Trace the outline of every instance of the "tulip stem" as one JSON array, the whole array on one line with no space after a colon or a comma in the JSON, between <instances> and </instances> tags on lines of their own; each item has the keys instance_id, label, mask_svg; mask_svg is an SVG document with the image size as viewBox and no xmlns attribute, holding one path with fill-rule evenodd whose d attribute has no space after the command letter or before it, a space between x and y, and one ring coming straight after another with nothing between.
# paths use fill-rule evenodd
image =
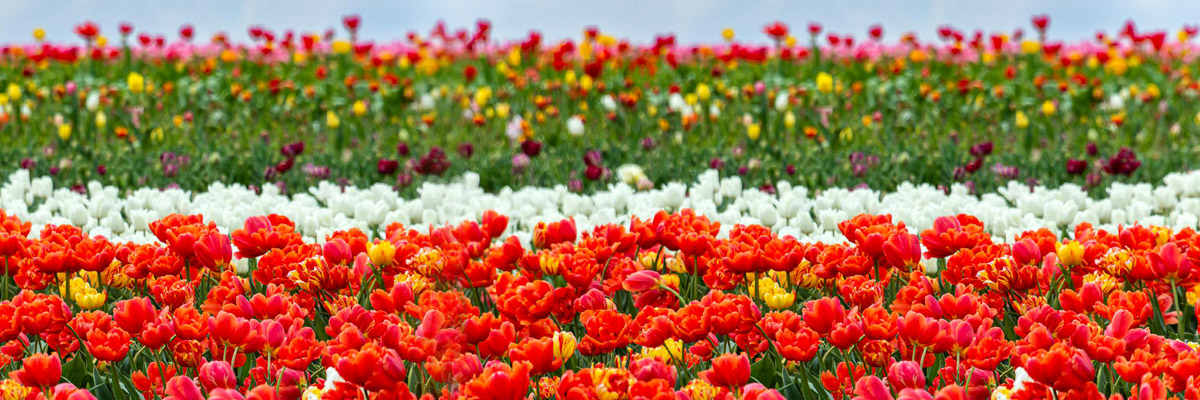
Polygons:
<instances>
[{"instance_id":1,"label":"tulip stem","mask_svg":"<svg viewBox=\"0 0 1200 400\"><path fill-rule=\"evenodd\" d=\"M806 400L807 400L810 388L807 367L806 363L802 363L799 367L801 373L801 377L802 387L800 392Z\"/></svg>"},{"instance_id":2,"label":"tulip stem","mask_svg":"<svg viewBox=\"0 0 1200 400\"><path fill-rule=\"evenodd\" d=\"M162 382L163 388L165 389L167 385L165 373L159 350L152 350L152 355L153 355L159 371L160 375L160 379ZM157 398L161 398L156 391L155 396Z\"/></svg>"},{"instance_id":3,"label":"tulip stem","mask_svg":"<svg viewBox=\"0 0 1200 400\"><path fill-rule=\"evenodd\" d=\"M114 398L118 400L124 400L124 397L122 393L120 393L119 382L119 378L117 378L117 369L115 363L109 363L109 367L111 368L110 373L108 377L110 389Z\"/></svg>"},{"instance_id":4,"label":"tulip stem","mask_svg":"<svg viewBox=\"0 0 1200 400\"><path fill-rule=\"evenodd\" d=\"M680 293L673 289L665 285L661 284L659 286L673 294L679 301L681 307L688 305L684 298L680 294Z\"/></svg>"},{"instance_id":5,"label":"tulip stem","mask_svg":"<svg viewBox=\"0 0 1200 400\"><path fill-rule=\"evenodd\" d=\"M3 279L0 283L3 287L3 300L10 300L10 293L9 282L11 279L9 271L9 262L8 257L4 257L4 262Z\"/></svg>"}]
</instances>

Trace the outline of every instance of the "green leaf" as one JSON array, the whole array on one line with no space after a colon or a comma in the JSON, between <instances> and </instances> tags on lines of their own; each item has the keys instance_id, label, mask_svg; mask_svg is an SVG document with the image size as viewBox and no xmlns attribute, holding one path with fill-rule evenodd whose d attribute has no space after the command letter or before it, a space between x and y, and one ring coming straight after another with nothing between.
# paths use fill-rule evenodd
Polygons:
<instances>
[{"instance_id":1,"label":"green leaf","mask_svg":"<svg viewBox=\"0 0 1200 400\"><path fill-rule=\"evenodd\" d=\"M115 397L111 389L107 383L101 383L96 385L89 388L89 391L95 396L97 400L115 400Z\"/></svg>"},{"instance_id":2,"label":"green leaf","mask_svg":"<svg viewBox=\"0 0 1200 400\"><path fill-rule=\"evenodd\" d=\"M76 357L62 366L62 378L78 387L85 387L85 381L87 378L90 370L81 357Z\"/></svg>"},{"instance_id":3,"label":"green leaf","mask_svg":"<svg viewBox=\"0 0 1200 400\"><path fill-rule=\"evenodd\" d=\"M780 365L769 356L751 365L751 376L758 382L769 388L782 386L782 382L779 370Z\"/></svg>"}]
</instances>

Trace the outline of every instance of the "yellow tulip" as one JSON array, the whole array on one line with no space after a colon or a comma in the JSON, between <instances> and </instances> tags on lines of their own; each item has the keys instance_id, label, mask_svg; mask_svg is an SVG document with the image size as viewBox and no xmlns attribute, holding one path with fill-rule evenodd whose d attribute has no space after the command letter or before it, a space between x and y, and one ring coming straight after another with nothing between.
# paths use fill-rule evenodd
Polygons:
<instances>
[{"instance_id":1,"label":"yellow tulip","mask_svg":"<svg viewBox=\"0 0 1200 400\"><path fill-rule=\"evenodd\" d=\"M63 123L65 124L59 124L57 132L60 139L65 141L70 139L71 135L71 125Z\"/></svg>"},{"instance_id":2,"label":"yellow tulip","mask_svg":"<svg viewBox=\"0 0 1200 400\"><path fill-rule=\"evenodd\" d=\"M1119 76L1123 75L1127 72L1129 67L1128 63L1125 58L1118 56L1110 58L1106 63L1104 67L1106 71L1114 75Z\"/></svg>"},{"instance_id":3,"label":"yellow tulip","mask_svg":"<svg viewBox=\"0 0 1200 400\"><path fill-rule=\"evenodd\" d=\"M774 293L769 293L764 296L764 300L768 307L775 310L787 309L793 305L795 298L795 294L789 291L780 290Z\"/></svg>"},{"instance_id":4,"label":"yellow tulip","mask_svg":"<svg viewBox=\"0 0 1200 400\"><path fill-rule=\"evenodd\" d=\"M1025 113L1021 112L1022 111L1017 111L1015 118L1015 123L1018 128L1023 129L1029 126L1029 120Z\"/></svg>"},{"instance_id":5,"label":"yellow tulip","mask_svg":"<svg viewBox=\"0 0 1200 400\"><path fill-rule=\"evenodd\" d=\"M326 117L326 126L332 129L337 129L340 125L340 120L336 114L331 111L328 111Z\"/></svg>"},{"instance_id":6,"label":"yellow tulip","mask_svg":"<svg viewBox=\"0 0 1200 400\"><path fill-rule=\"evenodd\" d=\"M1047 100L1042 105L1042 113L1047 116L1052 116L1056 113L1056 108L1055 104L1051 101Z\"/></svg>"},{"instance_id":7,"label":"yellow tulip","mask_svg":"<svg viewBox=\"0 0 1200 400\"><path fill-rule=\"evenodd\" d=\"M383 240L378 243L373 245L368 252L369 258L374 265L382 267L385 266L389 266L393 263L396 250L389 240Z\"/></svg>"},{"instance_id":8,"label":"yellow tulip","mask_svg":"<svg viewBox=\"0 0 1200 400\"><path fill-rule=\"evenodd\" d=\"M833 80L832 76L824 72L818 74L816 80L817 90L822 93L828 93L832 92L833 88Z\"/></svg>"},{"instance_id":9,"label":"yellow tulip","mask_svg":"<svg viewBox=\"0 0 1200 400\"><path fill-rule=\"evenodd\" d=\"M1059 259L1064 265L1073 266L1082 264L1085 250L1081 244L1077 241L1071 241L1064 243L1056 244L1056 253Z\"/></svg>"},{"instance_id":10,"label":"yellow tulip","mask_svg":"<svg viewBox=\"0 0 1200 400\"><path fill-rule=\"evenodd\" d=\"M145 89L145 82L144 77L140 74L136 72L132 72L128 75L127 82L129 91L135 94L141 94Z\"/></svg>"},{"instance_id":11,"label":"yellow tulip","mask_svg":"<svg viewBox=\"0 0 1200 400\"><path fill-rule=\"evenodd\" d=\"M94 310L99 308L104 305L107 297L105 292L98 292L88 287L85 291L74 293L73 296L76 303L80 307L87 310Z\"/></svg>"},{"instance_id":12,"label":"yellow tulip","mask_svg":"<svg viewBox=\"0 0 1200 400\"><path fill-rule=\"evenodd\" d=\"M552 338L553 344L553 352L555 357L565 361L571 358L575 352L577 341L575 336L570 332L559 331L555 333Z\"/></svg>"},{"instance_id":13,"label":"yellow tulip","mask_svg":"<svg viewBox=\"0 0 1200 400\"><path fill-rule=\"evenodd\" d=\"M20 100L22 95L22 91L20 87L14 83L10 83L7 89L7 93L8 97L11 101L15 102Z\"/></svg>"},{"instance_id":14,"label":"yellow tulip","mask_svg":"<svg viewBox=\"0 0 1200 400\"><path fill-rule=\"evenodd\" d=\"M727 41L731 41L734 39L735 35L735 31L731 28L725 28L722 32L722 37Z\"/></svg>"},{"instance_id":15,"label":"yellow tulip","mask_svg":"<svg viewBox=\"0 0 1200 400\"><path fill-rule=\"evenodd\" d=\"M1026 40L1021 43L1021 47L1022 51L1026 54L1035 54L1041 51L1041 44L1034 41Z\"/></svg>"},{"instance_id":16,"label":"yellow tulip","mask_svg":"<svg viewBox=\"0 0 1200 400\"><path fill-rule=\"evenodd\" d=\"M712 92L711 88L707 84L701 83L696 86L695 92L696 96L702 101L707 101L711 98Z\"/></svg>"},{"instance_id":17,"label":"yellow tulip","mask_svg":"<svg viewBox=\"0 0 1200 400\"><path fill-rule=\"evenodd\" d=\"M747 135L749 139L753 141L759 139L761 132L761 125L757 123L747 124Z\"/></svg>"},{"instance_id":18,"label":"yellow tulip","mask_svg":"<svg viewBox=\"0 0 1200 400\"><path fill-rule=\"evenodd\" d=\"M352 109L354 115L360 117L366 114L367 110L366 106L364 102L359 100L353 104Z\"/></svg>"},{"instance_id":19,"label":"yellow tulip","mask_svg":"<svg viewBox=\"0 0 1200 400\"><path fill-rule=\"evenodd\" d=\"M106 114L102 112L98 112L96 115L95 120L95 124L98 128L102 129L106 126L107 120Z\"/></svg>"},{"instance_id":20,"label":"yellow tulip","mask_svg":"<svg viewBox=\"0 0 1200 400\"><path fill-rule=\"evenodd\" d=\"M337 54L345 54L351 52L353 49L353 45L349 42L341 40L333 42L332 46L332 50Z\"/></svg>"},{"instance_id":21,"label":"yellow tulip","mask_svg":"<svg viewBox=\"0 0 1200 400\"><path fill-rule=\"evenodd\" d=\"M39 27L33 30L33 36L36 41L40 42L44 40L46 34L44 29Z\"/></svg>"},{"instance_id":22,"label":"yellow tulip","mask_svg":"<svg viewBox=\"0 0 1200 400\"><path fill-rule=\"evenodd\" d=\"M485 106L489 102L491 97L493 93L491 88L486 86L477 90L474 95L474 100L475 104L481 107Z\"/></svg>"}]
</instances>

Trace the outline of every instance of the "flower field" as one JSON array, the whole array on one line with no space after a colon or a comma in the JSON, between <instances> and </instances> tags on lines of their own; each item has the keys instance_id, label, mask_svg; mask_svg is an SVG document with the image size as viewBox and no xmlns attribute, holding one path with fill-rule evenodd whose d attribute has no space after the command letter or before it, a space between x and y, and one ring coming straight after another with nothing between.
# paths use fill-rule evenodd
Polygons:
<instances>
[{"instance_id":1,"label":"flower field","mask_svg":"<svg viewBox=\"0 0 1200 400\"><path fill-rule=\"evenodd\" d=\"M1033 17L1030 28L999 34L942 27L932 39L873 26L864 38L775 22L752 34L725 29L721 43L686 44L667 34L639 43L587 27L579 39L493 38L489 21L458 31L443 25L390 42L360 39L361 18L351 15L335 30L317 33L250 28L247 43L222 33L202 40L188 24L170 39L123 24L111 35L89 22L75 26L76 42L55 43L36 30L30 43L3 46L0 63L0 277L0 397L4 400L396 399L731 400L891 400L1200 399L1200 213L1200 171L1192 171L1200 133L1195 26L1171 35L1132 24L1078 43L1053 39L1048 17Z\"/></svg>"},{"instance_id":2,"label":"flower field","mask_svg":"<svg viewBox=\"0 0 1200 400\"><path fill-rule=\"evenodd\" d=\"M30 44L5 46L0 57L0 132L11 145L0 149L5 168L21 167L75 186L95 180L125 189L173 186L199 190L216 181L302 190L324 179L364 186L385 182L413 194L412 185L481 170L480 187L493 192L505 187L565 185L573 191L591 192L619 179L639 188L689 180L709 168L744 177L748 186L767 188L782 179L811 188L867 186L890 191L901 181L947 186L957 182L988 191L1012 181L1056 186L1070 182L1093 190L1117 181L1157 181L1168 173L1191 168L1200 117L1192 26L1177 33L1141 30L1131 22L1117 31L1079 42L1055 40L1046 20L1007 33L986 33L945 26L932 38L874 28L866 37L827 32L817 23L795 32L784 24L771 24L762 32L724 32L725 42L687 45L666 34L644 43L614 37L589 27L581 38L552 41L535 32L518 39L492 38L490 22L457 31L443 26L394 41L358 40L359 19L349 18L341 29L322 32L276 32L259 26L249 28L250 42L233 42L226 33L199 39L190 25L171 37L138 32L128 23L109 33L88 22L76 26L77 41L50 44L39 30Z\"/></svg>"}]
</instances>

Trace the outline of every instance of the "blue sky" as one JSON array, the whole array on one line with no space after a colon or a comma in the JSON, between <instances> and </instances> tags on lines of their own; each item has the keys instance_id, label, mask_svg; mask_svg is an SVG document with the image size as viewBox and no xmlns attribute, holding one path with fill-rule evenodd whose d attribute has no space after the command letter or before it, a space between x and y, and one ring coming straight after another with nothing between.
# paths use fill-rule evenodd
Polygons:
<instances>
[{"instance_id":1,"label":"blue sky","mask_svg":"<svg viewBox=\"0 0 1200 400\"><path fill-rule=\"evenodd\" d=\"M247 26L261 24L274 30L320 31L339 25L342 14L360 13L364 20L360 37L377 40L399 38L412 29L425 33L437 20L445 20L451 27L472 26L478 17L492 20L495 33L500 38L516 38L535 28L550 38L577 37L585 25L597 25L605 32L641 42L650 41L655 33L675 32L683 42L718 42L722 28L733 28L741 38L765 41L760 29L765 23L778 19L802 30L809 20L822 22L828 31L851 34L862 39L869 24L882 23L890 40L905 31L915 31L924 39L934 39L937 26L948 23L963 28L979 28L988 31L1010 31L1017 26L1028 28L1030 15L1044 13L1051 15L1051 38L1075 40L1090 37L1098 30L1116 31L1126 19L1133 18L1141 29L1167 29L1174 33L1184 24L1200 23L1195 1L1155 0L1121 1L1106 0L1010 1L950 0L861 1L757 0L605 0L583 1L549 0L452 0L430 1L390 0L243 0L157 1L143 0L0 0L0 43L29 42L33 28L43 27L51 40L75 40L71 27L84 20L95 20L110 37L115 35L118 22L131 21L139 32L148 31L174 38L180 24L194 23L198 37L206 38L216 31L225 31L238 40L245 39Z\"/></svg>"}]
</instances>

